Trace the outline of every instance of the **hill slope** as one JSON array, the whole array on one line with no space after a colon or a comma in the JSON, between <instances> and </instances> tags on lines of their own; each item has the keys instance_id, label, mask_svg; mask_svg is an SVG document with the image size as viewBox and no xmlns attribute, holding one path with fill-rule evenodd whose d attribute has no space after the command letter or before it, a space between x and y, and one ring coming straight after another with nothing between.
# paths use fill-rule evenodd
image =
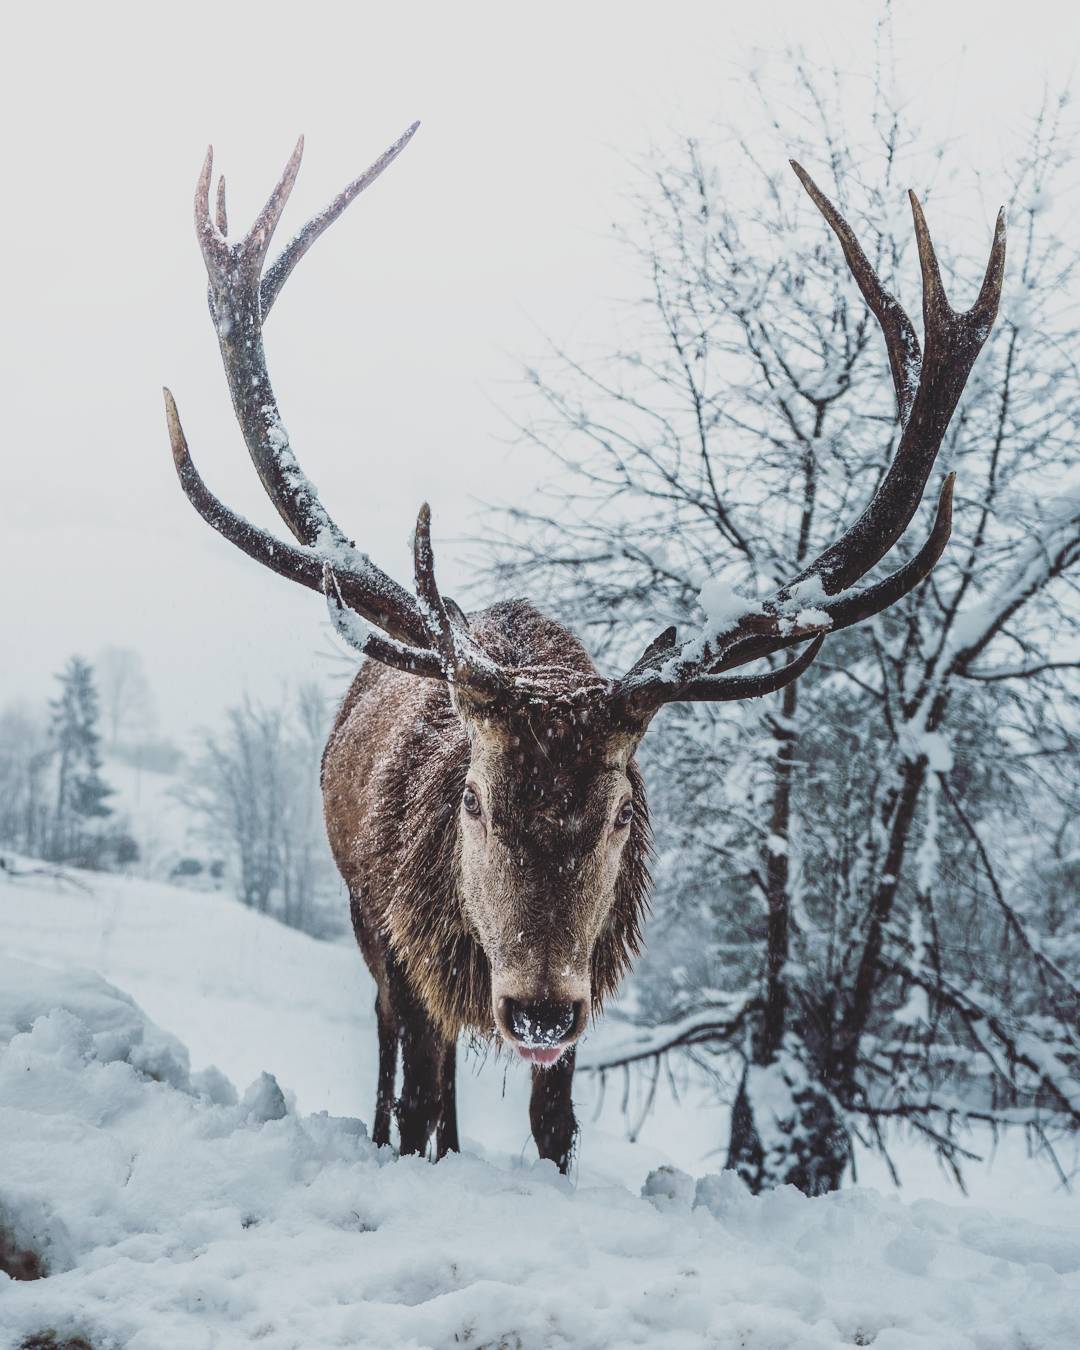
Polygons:
<instances>
[{"instance_id":1,"label":"hill slope","mask_svg":"<svg viewBox=\"0 0 1080 1350\"><path fill-rule=\"evenodd\" d=\"M123 879L95 877L93 895L51 880L0 887L0 1228L52 1274L12 1285L0 1274L0 1348L44 1329L86 1336L97 1350L257 1346L694 1347L801 1350L871 1344L882 1350L1074 1350L1080 1303L1080 1216L1074 1199L1050 1196L1038 1172L1006 1169L995 1209L925 1200L910 1204L861 1188L813 1202L789 1190L755 1200L730 1176L700 1166L716 1113L660 1112L652 1128L700 1177L669 1169L642 1179L664 1156L656 1146L621 1141L617 1103L594 1125L586 1109L577 1185L526 1159L525 1074L503 1074L497 1063L465 1077L462 1127L470 1154L432 1165L373 1150L363 1126L375 1073L371 986L354 949L318 943L215 897Z\"/></svg>"}]
</instances>

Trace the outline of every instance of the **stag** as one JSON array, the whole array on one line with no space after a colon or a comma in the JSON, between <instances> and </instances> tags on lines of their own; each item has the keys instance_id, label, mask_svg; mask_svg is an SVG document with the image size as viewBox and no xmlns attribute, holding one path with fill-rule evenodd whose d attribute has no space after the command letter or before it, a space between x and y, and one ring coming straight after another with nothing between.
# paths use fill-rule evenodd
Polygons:
<instances>
[{"instance_id":1,"label":"stag","mask_svg":"<svg viewBox=\"0 0 1080 1350\"><path fill-rule=\"evenodd\" d=\"M931 532L911 559L880 580L863 581L904 533L916 512L950 418L996 315L1004 267L1005 231L1000 213L983 284L973 307L961 314L949 306L920 202L910 194L923 291L923 345L904 309L882 283L846 221L798 164L791 165L841 245L854 280L880 325L888 353L901 430L893 461L863 513L804 569L765 598L683 640L668 627L618 679L602 676L575 635L524 600L508 600L468 615L436 585L428 505L421 506L414 535L414 596L373 564L330 516L293 454L268 374L261 329L283 285L312 242L396 159L417 130L415 124L265 266L268 248L301 166L302 139L249 233L229 242L223 179L211 207L212 151L207 154L195 194L195 225L209 279L209 302L236 416L259 479L296 543L286 543L241 518L210 492L193 463L173 398L164 391L171 448L182 489L206 522L255 561L323 595L337 631L364 659L339 711L321 764L326 828L348 895L356 938L377 986L379 1063L373 1139L386 1145L395 1116L401 1152L425 1153L434 1133L436 1157L458 1148L455 1096L456 1046L464 1032L494 1039L532 1066L531 1127L540 1155L567 1171L576 1135L571 1093L576 1043L638 953L648 888L649 817L635 751L657 712L668 702L750 699L769 695L804 673L830 634L881 612L929 576L950 535L953 475L944 479ZM756 674L730 672L766 659ZM399 1054L403 1087L394 1100Z\"/></svg>"}]
</instances>

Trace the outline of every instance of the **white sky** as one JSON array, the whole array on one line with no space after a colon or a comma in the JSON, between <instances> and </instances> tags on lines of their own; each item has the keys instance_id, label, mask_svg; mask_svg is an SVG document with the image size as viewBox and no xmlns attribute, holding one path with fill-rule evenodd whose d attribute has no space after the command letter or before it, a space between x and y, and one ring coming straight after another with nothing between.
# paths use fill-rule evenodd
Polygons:
<instances>
[{"instance_id":1,"label":"white sky","mask_svg":"<svg viewBox=\"0 0 1080 1350\"><path fill-rule=\"evenodd\" d=\"M445 589L462 584L465 535L476 531L475 500L523 500L546 470L510 444L504 409L515 399L516 359L538 351L542 331L566 342L602 323L609 297L625 288L609 233L631 175L624 159L675 132L704 128L740 101L739 76L755 49L797 42L852 71L870 70L875 4L822 0L816 3L336 4L27 4L6 20L0 89L5 128L2 489L0 512L0 697L44 698L65 656L113 643L140 648L154 684L164 729L179 737L244 692L272 697L283 683L326 671L327 628L321 598L268 574L211 533L180 494L168 451L159 387L166 381L176 394L196 462L215 491L244 514L276 528L234 424L204 299L205 278L191 223L191 192L208 140L229 183L231 223L246 227L302 130L308 153L282 235L317 209L418 116L425 125L404 155L299 265L267 325L271 372L295 450L333 513L387 571L406 579L409 536L419 501L431 500ZM1080 35L1075 3L896 3L901 84L926 126L992 173L1007 129L1032 107L1045 78L1060 81L1074 70Z\"/></svg>"}]
</instances>

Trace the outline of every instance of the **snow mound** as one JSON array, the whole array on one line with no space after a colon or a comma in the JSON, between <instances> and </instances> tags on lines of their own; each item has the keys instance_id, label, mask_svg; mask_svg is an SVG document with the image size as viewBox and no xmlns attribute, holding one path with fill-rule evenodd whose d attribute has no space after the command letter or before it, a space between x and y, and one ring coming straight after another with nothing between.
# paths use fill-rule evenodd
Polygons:
<instances>
[{"instance_id":1,"label":"snow mound","mask_svg":"<svg viewBox=\"0 0 1080 1350\"><path fill-rule=\"evenodd\" d=\"M75 969L60 973L0 955L0 1044L7 1044L20 1032L29 1032L37 1020L64 1008L82 1027L93 1048L93 1057L103 1063L123 1061L149 1076L182 1089L190 1088L189 1054L180 1041L151 1022L130 997L92 971Z\"/></svg>"},{"instance_id":2,"label":"snow mound","mask_svg":"<svg viewBox=\"0 0 1080 1350\"><path fill-rule=\"evenodd\" d=\"M745 1350L822 1350L864 1344L883 1350L1075 1350L1080 1293L1080 1234L1072 1230L926 1201L909 1206L859 1188L811 1201L790 1188L754 1199L729 1172L694 1180L671 1167L649 1178L640 1197L619 1186L575 1187L546 1164L503 1169L464 1154L433 1165L375 1149L359 1119L299 1114L270 1074L261 1075L241 1099L218 1072L190 1075L182 1046L147 1020L129 998L95 976L52 973L5 960L0 965L0 1226L6 1240L34 1251L47 1277L13 1282L0 1273L0 1347L46 1332L85 1339L97 1350L199 1350L203 1347L517 1347L741 1347Z\"/></svg>"}]
</instances>

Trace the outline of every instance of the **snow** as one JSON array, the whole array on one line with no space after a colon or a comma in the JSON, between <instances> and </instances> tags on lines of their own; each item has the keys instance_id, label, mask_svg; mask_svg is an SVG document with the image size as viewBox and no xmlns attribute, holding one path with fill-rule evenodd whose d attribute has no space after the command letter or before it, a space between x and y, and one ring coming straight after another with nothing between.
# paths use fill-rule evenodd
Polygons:
<instances>
[{"instance_id":1,"label":"snow","mask_svg":"<svg viewBox=\"0 0 1080 1350\"><path fill-rule=\"evenodd\" d=\"M932 894L940 862L939 831L940 827L940 780L937 773L932 773L926 785L926 807L924 833L916 853L916 868L918 892L922 897L928 897ZM928 760L931 769L945 771L952 768L951 752L946 745L947 757L943 755L937 764L929 751ZM921 960L922 952L915 947L916 961Z\"/></svg>"},{"instance_id":2,"label":"snow","mask_svg":"<svg viewBox=\"0 0 1080 1350\"><path fill-rule=\"evenodd\" d=\"M370 983L355 949L317 942L217 897L148 882L83 875L91 894L44 879L0 885L0 1226L50 1270L46 1279L0 1283L0 1348L47 1329L84 1337L98 1350L353 1346L692 1347L797 1350L872 1344L880 1350L1075 1350L1080 1294L1080 1213L1074 1198L1050 1194L1044 1169L1011 1161L991 1203L898 1198L859 1186L813 1201L788 1188L757 1198L701 1153L718 1114L659 1104L651 1127L673 1150L619 1140L616 1115L592 1121L587 1076L575 1088L583 1128L580 1164L569 1181L524 1151L528 1076L497 1060L478 1071L463 1056L462 1121L466 1153L435 1164L373 1148L364 1123L374 1082L375 1044ZM926 1161L912 1194L944 1193Z\"/></svg>"},{"instance_id":3,"label":"snow","mask_svg":"<svg viewBox=\"0 0 1080 1350\"><path fill-rule=\"evenodd\" d=\"M767 1158L774 1148L780 1151L796 1127L798 1110L795 1094L806 1085L806 1075L794 1055L782 1054L777 1060L768 1066L752 1065L747 1070L747 1093L749 1101L753 1103L755 1126Z\"/></svg>"},{"instance_id":4,"label":"snow","mask_svg":"<svg viewBox=\"0 0 1080 1350\"><path fill-rule=\"evenodd\" d=\"M1042 505L1042 518L1011 564L1007 574L990 596L960 611L954 620L950 634L950 650L956 655L962 657L983 645L1003 614L1010 614L1042 585L1054 566L1059 566L1075 547L1077 526L1080 521L1080 471L1070 469L1061 483L1055 483L1053 500Z\"/></svg>"},{"instance_id":5,"label":"snow","mask_svg":"<svg viewBox=\"0 0 1080 1350\"><path fill-rule=\"evenodd\" d=\"M87 1054L103 1062L123 1061L147 1076L180 1087L190 1083L188 1051L179 1041L150 1022L131 999L90 971L76 969L62 974L0 956L0 1043L7 1044L61 1007L86 1030Z\"/></svg>"},{"instance_id":6,"label":"snow","mask_svg":"<svg viewBox=\"0 0 1080 1350\"><path fill-rule=\"evenodd\" d=\"M698 602L706 618L706 629L711 633L721 633L742 615L754 608L754 601L740 593L721 577L708 579L699 591Z\"/></svg>"},{"instance_id":7,"label":"snow","mask_svg":"<svg viewBox=\"0 0 1080 1350\"><path fill-rule=\"evenodd\" d=\"M912 720L901 726L900 738L904 753L913 760L924 755L929 769L934 773L948 774L954 767L953 750L947 735L941 731L929 732L921 726L927 709L923 706Z\"/></svg>"},{"instance_id":8,"label":"snow","mask_svg":"<svg viewBox=\"0 0 1080 1350\"><path fill-rule=\"evenodd\" d=\"M813 607L823 603L829 598L826 593L821 573L813 572L788 588L788 596L791 603Z\"/></svg>"},{"instance_id":9,"label":"snow","mask_svg":"<svg viewBox=\"0 0 1080 1350\"><path fill-rule=\"evenodd\" d=\"M919 739L922 752L926 755L929 768L936 773L946 773L952 770L954 763L952 748L946 736L940 732L923 732Z\"/></svg>"}]
</instances>

